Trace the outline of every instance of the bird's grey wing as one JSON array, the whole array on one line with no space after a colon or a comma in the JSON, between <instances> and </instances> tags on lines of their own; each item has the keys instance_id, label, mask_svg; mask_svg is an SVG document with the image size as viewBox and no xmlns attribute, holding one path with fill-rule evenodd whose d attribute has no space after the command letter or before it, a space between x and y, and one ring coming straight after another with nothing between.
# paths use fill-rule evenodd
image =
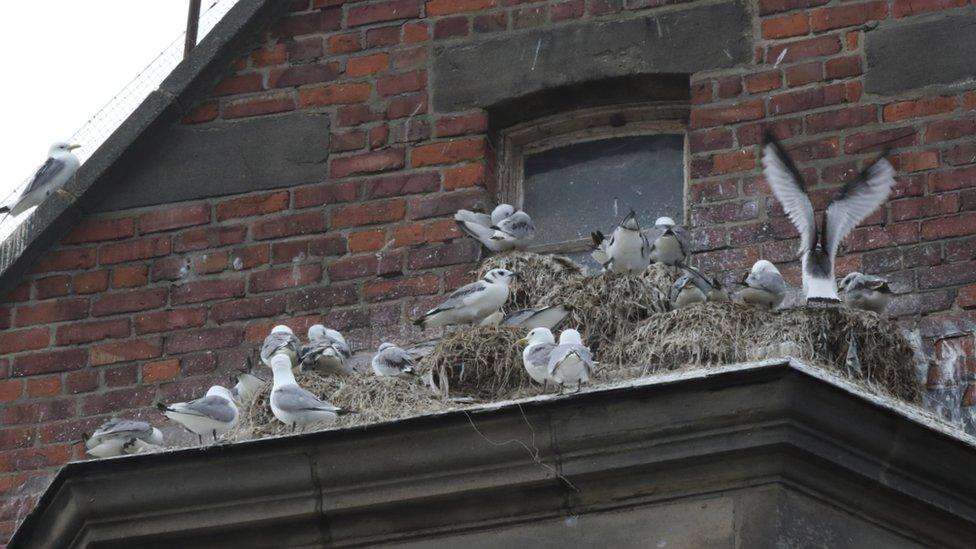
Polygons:
<instances>
[{"instance_id":1,"label":"bird's grey wing","mask_svg":"<svg viewBox=\"0 0 976 549\"><path fill-rule=\"evenodd\" d=\"M440 338L434 339L416 343L408 347L406 350L410 356L417 360L433 352L440 340Z\"/></svg>"},{"instance_id":2,"label":"bird's grey wing","mask_svg":"<svg viewBox=\"0 0 976 549\"><path fill-rule=\"evenodd\" d=\"M824 247L830 257L835 257L840 243L861 221L873 213L888 197L895 182L895 170L885 158L880 158L855 179L845 184L838 196L831 201L825 212L822 235Z\"/></svg>"},{"instance_id":3,"label":"bird's grey wing","mask_svg":"<svg viewBox=\"0 0 976 549\"><path fill-rule=\"evenodd\" d=\"M152 436L152 426L145 422L130 420L111 419L94 432L90 438L86 442L86 448L91 449L105 439L110 438L144 438Z\"/></svg>"},{"instance_id":4,"label":"bird's grey wing","mask_svg":"<svg viewBox=\"0 0 976 549\"><path fill-rule=\"evenodd\" d=\"M344 358L348 358L352 356L351 350L348 344L344 340L333 338L329 338L332 347L341 354Z\"/></svg>"},{"instance_id":5,"label":"bird's grey wing","mask_svg":"<svg viewBox=\"0 0 976 549\"><path fill-rule=\"evenodd\" d=\"M294 412L306 410L335 410L335 407L321 400L310 392L300 387L293 385L287 385L276 390L276 405L283 410Z\"/></svg>"},{"instance_id":6,"label":"bird's grey wing","mask_svg":"<svg viewBox=\"0 0 976 549\"><path fill-rule=\"evenodd\" d=\"M397 347L393 347L384 350L380 355L380 361L389 367L402 370L408 367L415 367L415 362L412 356L406 351Z\"/></svg>"},{"instance_id":7,"label":"bird's grey wing","mask_svg":"<svg viewBox=\"0 0 976 549\"><path fill-rule=\"evenodd\" d=\"M678 225L672 226L672 231L680 247L683 257L687 260L691 253L691 249L688 234L684 227Z\"/></svg>"},{"instance_id":8,"label":"bird's grey wing","mask_svg":"<svg viewBox=\"0 0 976 549\"><path fill-rule=\"evenodd\" d=\"M521 211L519 211L514 214L504 219L497 224L497 229L518 239L523 239L528 238L533 235L535 231L535 227L529 215Z\"/></svg>"},{"instance_id":9,"label":"bird's grey wing","mask_svg":"<svg viewBox=\"0 0 976 549\"><path fill-rule=\"evenodd\" d=\"M555 344L549 344L547 343L534 346L527 356L529 363L536 365L548 365L550 356L551 353L556 346Z\"/></svg>"},{"instance_id":10,"label":"bird's grey wing","mask_svg":"<svg viewBox=\"0 0 976 549\"><path fill-rule=\"evenodd\" d=\"M768 142L764 145L762 158L763 172L774 195L782 206L788 217L800 234L801 239L799 252L811 249L816 239L816 223L813 207L806 193L801 175L778 141L771 137L767 137Z\"/></svg>"},{"instance_id":11,"label":"bird's grey wing","mask_svg":"<svg viewBox=\"0 0 976 549\"><path fill-rule=\"evenodd\" d=\"M762 271L764 272L752 273L749 276L749 281L753 282L758 287L766 290L778 295L786 291L786 287L784 279L777 273Z\"/></svg>"},{"instance_id":12,"label":"bird's grey wing","mask_svg":"<svg viewBox=\"0 0 976 549\"><path fill-rule=\"evenodd\" d=\"M453 292L445 301L438 306L427 313L428 315L443 311L455 309L462 307L466 304L466 300L471 298L484 291L487 287L487 283L483 281L477 281L466 285Z\"/></svg>"},{"instance_id":13,"label":"bird's grey wing","mask_svg":"<svg viewBox=\"0 0 976 549\"><path fill-rule=\"evenodd\" d=\"M291 334L277 333L279 334L270 334L265 338L260 354L263 361L268 361L273 354L280 349L285 348L289 348L297 353L300 349L300 344L296 337Z\"/></svg>"},{"instance_id":14,"label":"bird's grey wing","mask_svg":"<svg viewBox=\"0 0 976 549\"><path fill-rule=\"evenodd\" d=\"M186 407L180 412L189 413L210 418L222 422L231 422L234 418L234 411L231 404L224 398L216 395L210 395L186 403Z\"/></svg>"},{"instance_id":15,"label":"bird's grey wing","mask_svg":"<svg viewBox=\"0 0 976 549\"><path fill-rule=\"evenodd\" d=\"M537 312L536 309L530 308L515 311L505 316L501 323L504 326L521 326L523 322L529 319Z\"/></svg>"},{"instance_id":16,"label":"bird's grey wing","mask_svg":"<svg viewBox=\"0 0 976 549\"><path fill-rule=\"evenodd\" d=\"M66 168L66 164L63 160L52 158L48 158L42 166L36 171L28 185L22 194L27 194L34 190L43 186L53 180L59 174L63 172Z\"/></svg>"},{"instance_id":17,"label":"bird's grey wing","mask_svg":"<svg viewBox=\"0 0 976 549\"><path fill-rule=\"evenodd\" d=\"M302 347L300 355L300 360L303 362L316 360L325 350L331 346L331 341L327 340L317 340L315 341L311 341Z\"/></svg>"},{"instance_id":18,"label":"bird's grey wing","mask_svg":"<svg viewBox=\"0 0 976 549\"><path fill-rule=\"evenodd\" d=\"M888 282L885 278L874 275L863 274L859 279L859 285L865 288L877 291L887 288Z\"/></svg>"},{"instance_id":19,"label":"bird's grey wing","mask_svg":"<svg viewBox=\"0 0 976 549\"><path fill-rule=\"evenodd\" d=\"M690 280L690 278L688 275L684 275L677 279L671 286L669 290L669 301L674 302L678 297L681 291L684 287Z\"/></svg>"},{"instance_id":20,"label":"bird's grey wing","mask_svg":"<svg viewBox=\"0 0 976 549\"><path fill-rule=\"evenodd\" d=\"M703 292L707 294L711 290L715 287L714 281L701 272L697 269L686 265L682 266L682 267L686 274L691 277L691 281Z\"/></svg>"},{"instance_id":21,"label":"bird's grey wing","mask_svg":"<svg viewBox=\"0 0 976 549\"><path fill-rule=\"evenodd\" d=\"M547 367L547 371L550 376L554 373L558 365L569 351L569 345L555 345L550 352Z\"/></svg>"},{"instance_id":22,"label":"bird's grey wing","mask_svg":"<svg viewBox=\"0 0 976 549\"><path fill-rule=\"evenodd\" d=\"M490 227L492 224L491 217L487 214L468 211L463 209L457 211L454 217L455 221L462 222L472 223L486 227Z\"/></svg>"}]
</instances>

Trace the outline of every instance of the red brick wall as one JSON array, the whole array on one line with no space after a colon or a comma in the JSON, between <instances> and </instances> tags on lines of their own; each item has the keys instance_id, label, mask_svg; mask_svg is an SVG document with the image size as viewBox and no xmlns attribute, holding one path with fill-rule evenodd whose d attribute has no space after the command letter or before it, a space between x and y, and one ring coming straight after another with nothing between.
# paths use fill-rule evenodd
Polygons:
<instances>
[{"instance_id":1,"label":"red brick wall","mask_svg":"<svg viewBox=\"0 0 976 549\"><path fill-rule=\"evenodd\" d=\"M435 44L575 19L630 17L673 1L574 0L527 3L509 0L399 0L347 3L337 0L300 0L270 29L261 47L237 62L212 95L185 115L186 125L306 109L332 113L331 158L322 184L101 215L85 219L35 264L32 273L0 303L0 538L10 533L59 464L84 457L80 437L116 411L163 422L150 407L155 401L188 398L253 359L253 349L272 325L285 319L300 331L321 319L348 334L356 348L372 347L386 334L412 335L407 319L430 304L434 296L466 282L478 252L472 241L460 238L450 216L457 208L491 204L485 112L433 113L428 108L428 74ZM901 176L893 199L848 239L838 272L855 269L887 275L901 295L892 306L907 327L918 327L930 338L953 330L952 320L976 321L976 91L961 89L955 95L875 99L862 92L864 24L964 5L965 1L894 1L761 0L755 4L755 61L732 69L692 76L691 153L687 219L694 232L698 262L708 270L745 270L761 256L781 264L789 281L798 284L795 232L758 175L758 144L764 127L772 127L794 152L821 208L828 194L885 146L890 146Z\"/></svg>"}]
</instances>

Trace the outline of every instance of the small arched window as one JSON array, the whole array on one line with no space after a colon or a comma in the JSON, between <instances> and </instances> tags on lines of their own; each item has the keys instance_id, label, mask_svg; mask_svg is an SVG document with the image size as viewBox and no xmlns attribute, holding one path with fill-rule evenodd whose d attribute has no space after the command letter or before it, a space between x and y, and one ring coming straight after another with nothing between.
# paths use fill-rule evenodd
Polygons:
<instances>
[{"instance_id":1,"label":"small arched window","mask_svg":"<svg viewBox=\"0 0 976 549\"><path fill-rule=\"evenodd\" d=\"M643 226L649 227L658 216L668 216L683 221L687 161L686 129L689 109L686 102L660 102L594 108L551 116L514 125L499 132L498 199L522 208L532 216L538 228L531 250L541 252L558 252L578 259L587 258L591 231L598 229L607 232L633 208Z\"/></svg>"}]
</instances>

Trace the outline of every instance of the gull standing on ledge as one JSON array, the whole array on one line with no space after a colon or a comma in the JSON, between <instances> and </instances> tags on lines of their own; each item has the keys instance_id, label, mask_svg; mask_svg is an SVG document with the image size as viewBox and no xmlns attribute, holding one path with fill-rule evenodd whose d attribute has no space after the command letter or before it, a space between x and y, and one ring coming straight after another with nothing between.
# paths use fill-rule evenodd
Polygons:
<instances>
[{"instance_id":1,"label":"gull standing on ledge","mask_svg":"<svg viewBox=\"0 0 976 549\"><path fill-rule=\"evenodd\" d=\"M87 454L100 458L116 456L144 451L163 445L163 436L160 430L145 422L112 418L101 426L85 442Z\"/></svg>"},{"instance_id":2,"label":"gull standing on ledge","mask_svg":"<svg viewBox=\"0 0 976 549\"><path fill-rule=\"evenodd\" d=\"M295 379L291 365L286 356L282 355L277 355L272 358L271 365L274 377L272 390L270 396L270 406L274 416L283 423L295 429L317 423L333 423L338 416L354 412L342 409L320 399L312 393L300 387Z\"/></svg>"},{"instance_id":3,"label":"gull standing on ledge","mask_svg":"<svg viewBox=\"0 0 976 549\"><path fill-rule=\"evenodd\" d=\"M215 385L210 388L204 397L187 402L183 402L166 405L162 403L157 404L158 409L164 413L168 418L180 424L191 432L198 435L201 445L203 434L212 434L214 442L218 436L227 432L237 424L239 417L239 412L231 391L225 387Z\"/></svg>"},{"instance_id":4,"label":"gull standing on ledge","mask_svg":"<svg viewBox=\"0 0 976 549\"><path fill-rule=\"evenodd\" d=\"M687 264L690 254L690 247L683 227L677 225L671 217L660 217L655 222L655 227L648 232L647 239L651 244L650 263L661 263L673 267Z\"/></svg>"},{"instance_id":5,"label":"gull standing on ledge","mask_svg":"<svg viewBox=\"0 0 976 549\"><path fill-rule=\"evenodd\" d=\"M282 355L288 357L291 362L293 367L299 363L299 357L301 353L301 343L288 326L283 325L279 325L274 327L263 343L260 354L263 363L270 368L272 358L276 355Z\"/></svg>"},{"instance_id":6,"label":"gull standing on ledge","mask_svg":"<svg viewBox=\"0 0 976 549\"><path fill-rule=\"evenodd\" d=\"M403 377L408 378L417 375L416 372L415 360L407 351L391 343L385 342L379 346L378 351L373 357L371 361L371 366L376 376L380 376Z\"/></svg>"},{"instance_id":7,"label":"gull standing on ledge","mask_svg":"<svg viewBox=\"0 0 976 549\"><path fill-rule=\"evenodd\" d=\"M459 324L477 324L487 317L500 310L508 298L510 281L518 275L506 269L494 269L485 274L483 279L463 286L452 293L445 302L413 321L415 325L419 325L422 330L428 327L434 327Z\"/></svg>"},{"instance_id":8,"label":"gull standing on ledge","mask_svg":"<svg viewBox=\"0 0 976 549\"><path fill-rule=\"evenodd\" d=\"M308 329L309 343L301 349L301 362L303 369L308 367L326 374L343 375L348 375L352 373L351 369L345 366L345 361L352 356L351 350L341 333L335 330L329 329L320 324L315 324Z\"/></svg>"},{"instance_id":9,"label":"gull standing on ledge","mask_svg":"<svg viewBox=\"0 0 976 549\"><path fill-rule=\"evenodd\" d=\"M892 299L893 295L887 281L883 278L878 276L865 274L858 272L852 272L843 278L839 285L845 294L844 298L847 303L854 307L875 312L881 315Z\"/></svg>"},{"instance_id":10,"label":"gull standing on ledge","mask_svg":"<svg viewBox=\"0 0 976 549\"><path fill-rule=\"evenodd\" d=\"M550 355L556 346L554 336L548 328L540 327L531 330L526 337L518 341L519 345L525 345L522 355L524 368L532 380L543 385L543 392L547 391L549 379L548 367Z\"/></svg>"},{"instance_id":11,"label":"gull standing on ledge","mask_svg":"<svg viewBox=\"0 0 976 549\"><path fill-rule=\"evenodd\" d=\"M500 204L492 212L491 216L466 210L460 210L455 214L454 219L462 230L480 242L492 252L497 252L511 250L524 250L535 235L535 227L530 216L521 210L516 211L514 207L508 204Z\"/></svg>"},{"instance_id":12,"label":"gull standing on ledge","mask_svg":"<svg viewBox=\"0 0 976 549\"><path fill-rule=\"evenodd\" d=\"M873 163L855 179L844 185L839 194L832 199L825 211L821 226L818 230L813 207L805 190L801 174L776 139L767 134L762 157L762 162L767 182L791 221L800 233L801 241L798 253L801 257L803 289L807 301L839 302L834 274L835 259L841 241L862 221L877 209L888 197L895 182L894 178L895 172L891 165L883 156Z\"/></svg>"},{"instance_id":13,"label":"gull standing on ledge","mask_svg":"<svg viewBox=\"0 0 976 549\"><path fill-rule=\"evenodd\" d=\"M37 170L28 184L21 193L8 197L0 207L0 212L17 217L28 209L39 204L68 181L76 172L80 165L80 161L71 151L80 146L63 142L53 143L49 149L49 157Z\"/></svg>"},{"instance_id":14,"label":"gull standing on ledge","mask_svg":"<svg viewBox=\"0 0 976 549\"><path fill-rule=\"evenodd\" d=\"M596 364L593 360L589 348L582 344L580 333L574 329L568 329L561 332L558 345L551 351L547 369L549 378L561 386L576 384L577 393L580 389L582 384L588 383L594 372Z\"/></svg>"},{"instance_id":15,"label":"gull standing on ledge","mask_svg":"<svg viewBox=\"0 0 976 549\"><path fill-rule=\"evenodd\" d=\"M740 291L739 295L745 303L759 306L773 311L781 304L785 297L787 286L781 274L775 266L767 260L758 260L742 282L747 287Z\"/></svg>"},{"instance_id":16,"label":"gull standing on ledge","mask_svg":"<svg viewBox=\"0 0 976 549\"><path fill-rule=\"evenodd\" d=\"M650 263L650 256L651 246L645 234L641 232L635 213L632 209L627 217L616 227L609 239L599 231L594 231L591 235L594 249L591 255L605 270L621 273L639 273L644 271Z\"/></svg>"}]
</instances>

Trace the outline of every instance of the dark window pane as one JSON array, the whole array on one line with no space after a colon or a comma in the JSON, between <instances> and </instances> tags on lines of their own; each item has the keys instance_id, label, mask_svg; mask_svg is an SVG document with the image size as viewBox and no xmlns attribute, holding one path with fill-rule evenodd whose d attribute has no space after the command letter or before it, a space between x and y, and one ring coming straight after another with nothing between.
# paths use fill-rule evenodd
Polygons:
<instances>
[{"instance_id":1,"label":"dark window pane","mask_svg":"<svg viewBox=\"0 0 976 549\"><path fill-rule=\"evenodd\" d=\"M569 145L526 156L524 168L524 196L523 209L532 216L537 228L535 244L544 244L589 238L590 232L597 229L607 232L633 207L642 226L650 226L657 217L667 215L680 222L682 218L684 169L683 164L684 139L682 135L667 134L612 138Z\"/></svg>"}]
</instances>

